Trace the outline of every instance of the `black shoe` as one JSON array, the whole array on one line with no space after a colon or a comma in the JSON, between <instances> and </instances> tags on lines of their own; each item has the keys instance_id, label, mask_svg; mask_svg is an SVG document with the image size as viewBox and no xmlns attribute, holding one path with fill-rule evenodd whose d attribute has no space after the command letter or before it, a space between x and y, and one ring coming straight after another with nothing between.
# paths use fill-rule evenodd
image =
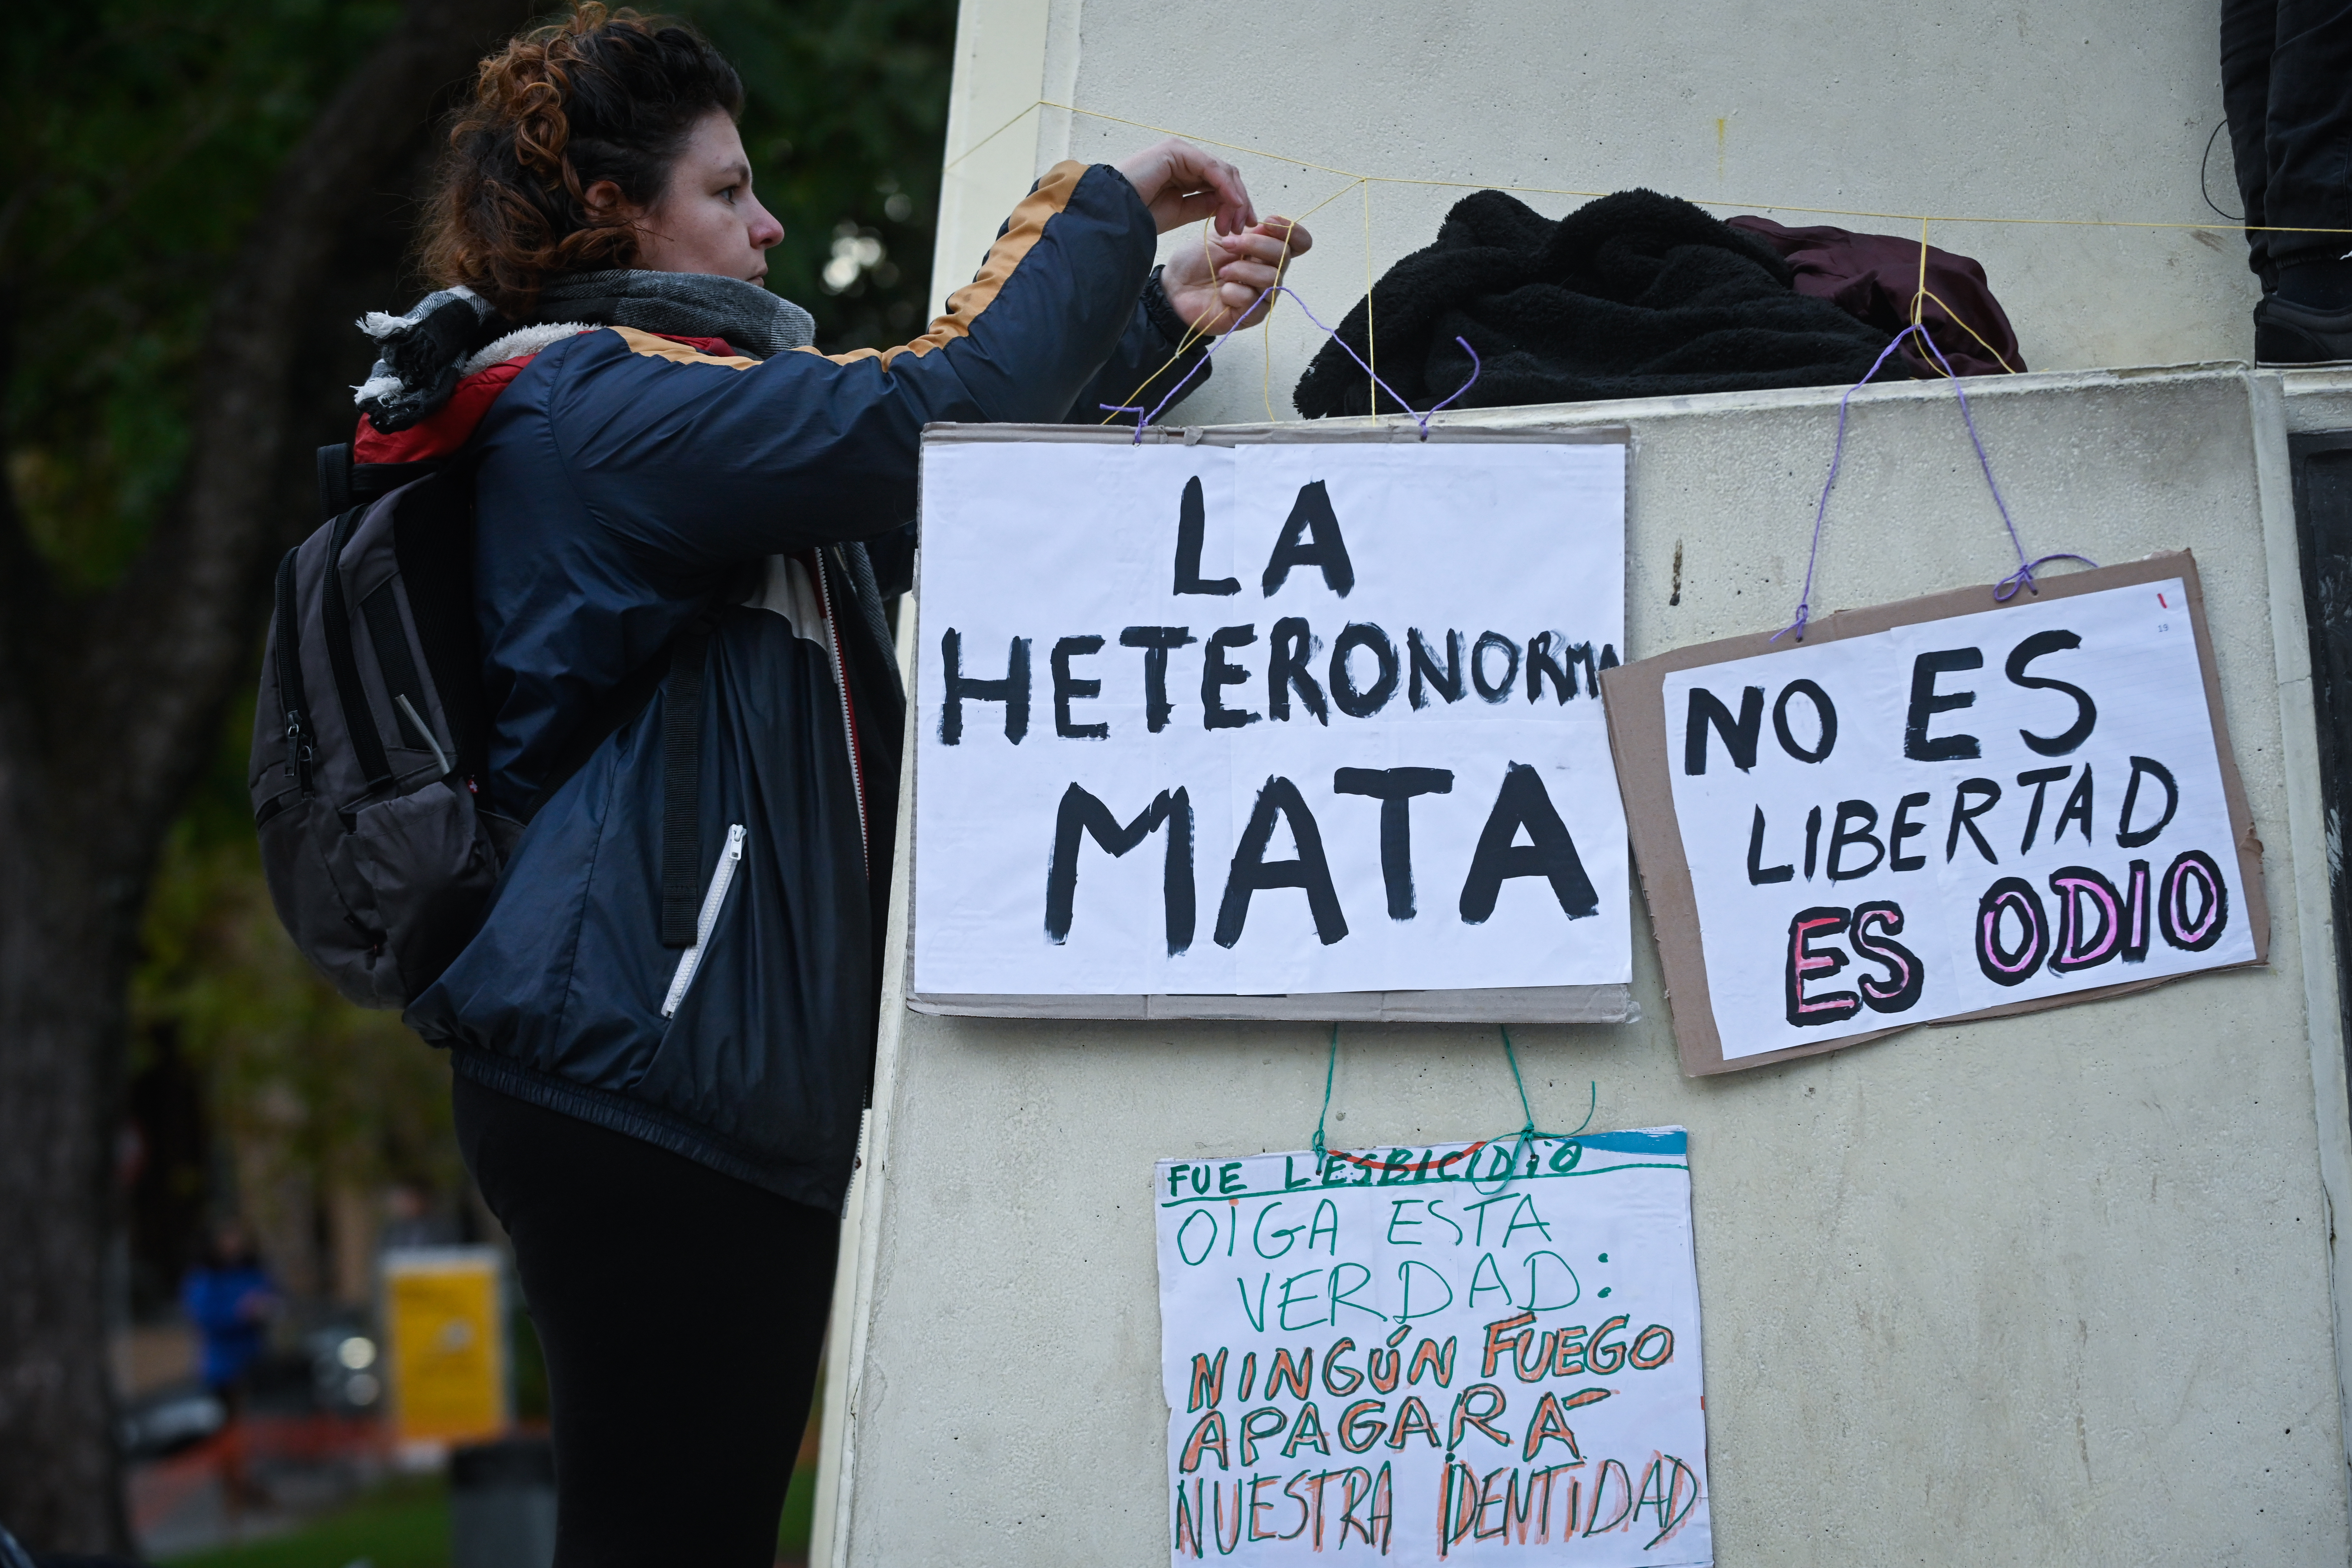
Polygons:
<instances>
[{"instance_id":1,"label":"black shoe","mask_svg":"<svg viewBox=\"0 0 2352 1568\"><path fill-rule=\"evenodd\" d=\"M2256 362L2262 365L2284 366L2352 362L2352 308L2325 311L2290 303L2274 294L2264 297L2253 310Z\"/></svg>"}]
</instances>

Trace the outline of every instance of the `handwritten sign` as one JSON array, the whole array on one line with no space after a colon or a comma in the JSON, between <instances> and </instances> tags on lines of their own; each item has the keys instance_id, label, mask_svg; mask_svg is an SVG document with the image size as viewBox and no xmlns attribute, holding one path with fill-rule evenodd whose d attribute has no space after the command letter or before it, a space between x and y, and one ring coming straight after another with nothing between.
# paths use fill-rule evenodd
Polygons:
<instances>
[{"instance_id":1,"label":"handwritten sign","mask_svg":"<svg viewBox=\"0 0 2352 1568\"><path fill-rule=\"evenodd\" d=\"M1170 1405L1169 1501L1173 1564L1216 1559L1252 1564L1303 1563L1350 1551L1406 1564L1464 1562L1693 1564L1712 1562L1696 1287L1685 1132L1673 1128L1582 1136L1213 1161L1164 1160L1155 1169L1164 1391Z\"/></svg>"},{"instance_id":2,"label":"handwritten sign","mask_svg":"<svg viewBox=\"0 0 2352 1568\"><path fill-rule=\"evenodd\" d=\"M2221 721L2193 560L2181 555L2063 578L1998 608L1981 589L1868 614L1879 624L1816 624L1806 643L1760 650L1755 638L1668 655L1611 683L1628 793L1648 792L1659 807L1634 824L1687 1069L1717 1071L1852 1042L1905 1025L2062 1003L2115 988L2261 959L2267 932L2258 861Z\"/></svg>"},{"instance_id":3,"label":"handwritten sign","mask_svg":"<svg viewBox=\"0 0 2352 1568\"><path fill-rule=\"evenodd\" d=\"M918 994L1214 994L1624 984L1630 981L1629 877L1623 826L1597 682L1622 647L1624 447L1614 442L1295 442L1240 447L933 439L924 448L914 970Z\"/></svg>"}]
</instances>

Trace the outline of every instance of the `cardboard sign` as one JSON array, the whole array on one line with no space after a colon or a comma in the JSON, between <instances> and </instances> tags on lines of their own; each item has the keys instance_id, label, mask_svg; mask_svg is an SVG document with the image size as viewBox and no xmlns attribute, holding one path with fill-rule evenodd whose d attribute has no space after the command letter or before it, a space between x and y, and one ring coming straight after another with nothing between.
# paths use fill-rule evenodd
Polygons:
<instances>
[{"instance_id":1,"label":"cardboard sign","mask_svg":"<svg viewBox=\"0 0 2352 1568\"><path fill-rule=\"evenodd\" d=\"M1163 1380L1168 1403L1171 1563L1307 1563L1349 1552L1400 1564L1475 1562L1688 1564L1712 1562L1696 1281L1692 1241L1686 1133L1671 1129L1314 1155L1301 1151L1224 1161L1166 1160L1156 1167Z\"/></svg>"},{"instance_id":2,"label":"cardboard sign","mask_svg":"<svg viewBox=\"0 0 2352 1568\"><path fill-rule=\"evenodd\" d=\"M1679 650L1612 673L1606 687L1625 792L1643 805L1632 822L1686 1073L1740 1068L1856 1043L1912 1024L1979 1017L2063 1004L2217 967L2262 962L2269 935L2259 857L2226 735L2194 561L2184 552L2053 579L2000 606L1981 587L1814 622L1804 643L1754 637Z\"/></svg>"},{"instance_id":3,"label":"cardboard sign","mask_svg":"<svg viewBox=\"0 0 2352 1568\"><path fill-rule=\"evenodd\" d=\"M395 1437L401 1444L447 1443L494 1436L506 1428L510 1419L504 1328L500 1318L502 1256L490 1246L389 1250L382 1256L382 1273L388 1371Z\"/></svg>"},{"instance_id":4,"label":"cardboard sign","mask_svg":"<svg viewBox=\"0 0 2352 1568\"><path fill-rule=\"evenodd\" d=\"M925 444L912 990L921 997L1218 995L1628 985L1630 975L1629 862L1597 681L1622 647L1624 446L1615 441L1296 442L1245 446L940 437Z\"/></svg>"}]
</instances>

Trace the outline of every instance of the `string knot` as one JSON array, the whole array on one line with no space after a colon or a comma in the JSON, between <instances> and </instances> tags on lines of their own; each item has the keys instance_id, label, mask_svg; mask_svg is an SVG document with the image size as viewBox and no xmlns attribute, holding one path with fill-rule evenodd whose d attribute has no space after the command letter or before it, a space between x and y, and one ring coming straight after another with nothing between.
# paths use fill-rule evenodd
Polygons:
<instances>
[{"instance_id":1,"label":"string knot","mask_svg":"<svg viewBox=\"0 0 2352 1568\"><path fill-rule=\"evenodd\" d=\"M2021 565L2017 572L2005 578L1997 585L1994 596L1997 602L2006 603L2021 588L2038 595L2039 588L2032 570L2052 561L2073 560L2095 568L2098 564L2086 556L2070 552L2056 552L2040 557Z\"/></svg>"}]
</instances>

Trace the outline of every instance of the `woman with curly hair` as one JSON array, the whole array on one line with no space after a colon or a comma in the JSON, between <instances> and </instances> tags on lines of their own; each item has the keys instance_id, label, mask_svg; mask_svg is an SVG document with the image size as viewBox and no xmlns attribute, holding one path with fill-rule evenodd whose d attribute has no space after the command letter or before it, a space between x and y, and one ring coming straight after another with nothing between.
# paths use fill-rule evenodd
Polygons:
<instances>
[{"instance_id":1,"label":"woman with curly hair","mask_svg":"<svg viewBox=\"0 0 2352 1568\"><path fill-rule=\"evenodd\" d=\"M454 1059L457 1128L467 1163L512 1239L522 1289L548 1358L559 1490L559 1564L766 1564L806 1415L872 1058L905 708L883 606L910 578L919 432L927 421L1085 421L1174 385L1215 334L1236 328L1309 237L1278 217L1259 221L1234 168L1174 141L1116 165L1059 164L1013 209L977 273L920 338L880 353L816 353L807 314L761 286L780 226L759 204L735 125L743 89L728 63L685 28L585 5L488 58L455 126L421 250L438 290L403 317L369 317L383 358L360 395L359 464L439 458L472 466L477 514L475 594L491 743L482 805L527 823L480 931L404 1016ZM1216 233L1154 272L1157 234L1206 217ZM667 668L657 693L613 728L615 695ZM665 777L692 779L691 811L665 797Z\"/></svg>"}]
</instances>

